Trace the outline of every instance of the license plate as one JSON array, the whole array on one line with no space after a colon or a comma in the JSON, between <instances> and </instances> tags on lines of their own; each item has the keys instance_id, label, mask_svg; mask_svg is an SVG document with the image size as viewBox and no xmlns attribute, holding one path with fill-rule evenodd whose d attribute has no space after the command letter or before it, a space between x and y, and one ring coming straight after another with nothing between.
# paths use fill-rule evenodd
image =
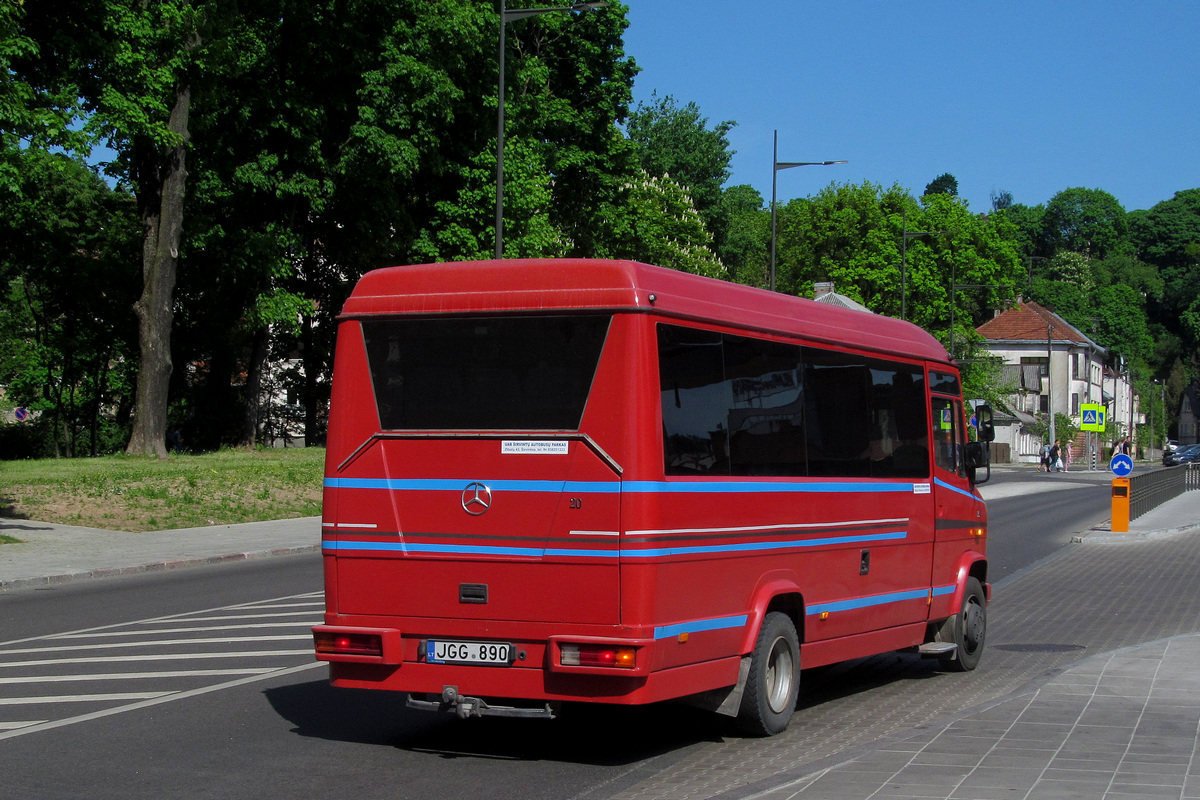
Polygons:
<instances>
[{"instance_id":1,"label":"license plate","mask_svg":"<svg viewBox=\"0 0 1200 800\"><path fill-rule=\"evenodd\" d=\"M449 664L470 664L496 666L511 666L513 649L510 643L498 642L429 641L425 643L426 661L430 663Z\"/></svg>"}]
</instances>

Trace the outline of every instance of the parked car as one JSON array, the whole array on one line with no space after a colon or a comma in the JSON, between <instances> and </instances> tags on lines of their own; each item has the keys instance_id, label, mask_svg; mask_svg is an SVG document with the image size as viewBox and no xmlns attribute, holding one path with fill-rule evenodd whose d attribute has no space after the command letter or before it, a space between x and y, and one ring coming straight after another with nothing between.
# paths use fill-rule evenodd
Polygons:
<instances>
[{"instance_id":1,"label":"parked car","mask_svg":"<svg viewBox=\"0 0 1200 800\"><path fill-rule=\"evenodd\" d=\"M1173 466L1186 463L1200 462L1200 444L1193 444L1176 449L1175 451L1164 454L1163 459L1164 466Z\"/></svg>"}]
</instances>

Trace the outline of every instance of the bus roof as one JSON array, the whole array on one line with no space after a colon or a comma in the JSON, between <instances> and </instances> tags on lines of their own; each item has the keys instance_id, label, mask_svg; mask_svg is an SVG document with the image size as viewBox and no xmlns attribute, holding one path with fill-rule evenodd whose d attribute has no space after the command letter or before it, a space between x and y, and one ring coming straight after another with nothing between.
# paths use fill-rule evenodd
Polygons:
<instances>
[{"instance_id":1,"label":"bus roof","mask_svg":"<svg viewBox=\"0 0 1200 800\"><path fill-rule=\"evenodd\" d=\"M890 317L835 307L806 299L630 261L581 259L515 259L492 261L458 262L391 267L372 271L363 276L343 308L342 318L447 314L510 313L564 311L653 312L662 316L717 323L748 330L789 334L808 339L925 360L948 362L947 352L939 342L919 327Z\"/></svg>"}]
</instances>

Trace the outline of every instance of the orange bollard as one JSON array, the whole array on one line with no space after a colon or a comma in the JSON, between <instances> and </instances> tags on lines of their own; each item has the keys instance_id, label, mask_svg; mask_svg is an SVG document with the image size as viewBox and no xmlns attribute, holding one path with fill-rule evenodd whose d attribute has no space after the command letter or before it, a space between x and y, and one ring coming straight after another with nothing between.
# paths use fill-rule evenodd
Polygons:
<instances>
[{"instance_id":1,"label":"orange bollard","mask_svg":"<svg viewBox=\"0 0 1200 800\"><path fill-rule=\"evenodd\" d=\"M1130 496L1131 482L1129 478L1114 478L1112 484L1111 519L1110 531L1115 532L1128 532L1130 517Z\"/></svg>"}]
</instances>

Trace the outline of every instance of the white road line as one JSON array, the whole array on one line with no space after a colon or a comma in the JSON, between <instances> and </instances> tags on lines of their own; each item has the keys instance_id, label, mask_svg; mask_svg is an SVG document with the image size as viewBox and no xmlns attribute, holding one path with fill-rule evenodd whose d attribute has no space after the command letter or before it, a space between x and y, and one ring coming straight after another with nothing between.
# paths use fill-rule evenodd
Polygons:
<instances>
[{"instance_id":1,"label":"white road line","mask_svg":"<svg viewBox=\"0 0 1200 800\"><path fill-rule=\"evenodd\" d=\"M9 698L0 698L0 706L9 705L33 705L78 702L141 700L154 699L177 693L173 691L164 691L162 692L141 692L45 696Z\"/></svg>"},{"instance_id":2,"label":"white road line","mask_svg":"<svg viewBox=\"0 0 1200 800\"><path fill-rule=\"evenodd\" d=\"M45 723L48 720L29 720L25 721L0 721L0 731L17 729Z\"/></svg>"},{"instance_id":3,"label":"white road line","mask_svg":"<svg viewBox=\"0 0 1200 800\"><path fill-rule=\"evenodd\" d=\"M208 693L264 680L278 676L281 677L325 666L324 662L316 662L285 669L264 675L248 677L196 689L175 693L161 697L101 710L87 714L26 726L18 729L0 732L0 740L57 728L166 703L198 696Z\"/></svg>"},{"instance_id":4,"label":"white road line","mask_svg":"<svg viewBox=\"0 0 1200 800\"><path fill-rule=\"evenodd\" d=\"M142 620L123 622L64 632L58 635L104 631L123 628L133 625L141 625L155 623L163 623L173 620L194 620L194 615L254 607L254 603L247 604L231 605L155 617ZM256 602L263 603L269 603L322 596L320 592L315 592L274 598ZM32 641L38 641L54 638L55 634L44 634L15 640L0 642L0 646L4 646ZM242 615L233 619L245 619L253 617Z\"/></svg>"},{"instance_id":5,"label":"white road line","mask_svg":"<svg viewBox=\"0 0 1200 800\"><path fill-rule=\"evenodd\" d=\"M99 663L124 663L140 661L164 661L198 659L243 658L288 656L301 656L314 657L314 652L310 647L302 650L275 650L236 652L160 654L146 655L114 655L110 657L89 657L8 662L0 662L0 668L16 668L64 664Z\"/></svg>"},{"instance_id":6,"label":"white road line","mask_svg":"<svg viewBox=\"0 0 1200 800\"><path fill-rule=\"evenodd\" d=\"M252 637L220 637L173 639L108 643L0 650L0 655L60 652L70 652L137 647L213 644L231 644L276 641L312 641L312 634L290 634Z\"/></svg>"},{"instance_id":7,"label":"white road line","mask_svg":"<svg viewBox=\"0 0 1200 800\"><path fill-rule=\"evenodd\" d=\"M301 616L312 617L312 611L296 611L294 612L277 612L265 614L243 614L205 617L183 616L176 618L184 622L203 622L227 620L250 620L260 618L269 618L295 616ZM157 619L153 619L124 624L133 625L148 624L162 622Z\"/></svg>"},{"instance_id":8,"label":"white road line","mask_svg":"<svg viewBox=\"0 0 1200 800\"><path fill-rule=\"evenodd\" d=\"M167 628L97 632L95 633L61 634L49 638L56 640L90 639L94 638L175 634L193 632L244 630L276 628L308 628L320 623L316 620L308 621L255 623L249 624Z\"/></svg>"},{"instance_id":9,"label":"white road line","mask_svg":"<svg viewBox=\"0 0 1200 800\"><path fill-rule=\"evenodd\" d=\"M0 677L0 685L60 682L79 682L136 679L151 679L185 677L205 677L264 674L279 669L279 667L260 668L177 670L125 673L107 673L10 677Z\"/></svg>"}]
</instances>

